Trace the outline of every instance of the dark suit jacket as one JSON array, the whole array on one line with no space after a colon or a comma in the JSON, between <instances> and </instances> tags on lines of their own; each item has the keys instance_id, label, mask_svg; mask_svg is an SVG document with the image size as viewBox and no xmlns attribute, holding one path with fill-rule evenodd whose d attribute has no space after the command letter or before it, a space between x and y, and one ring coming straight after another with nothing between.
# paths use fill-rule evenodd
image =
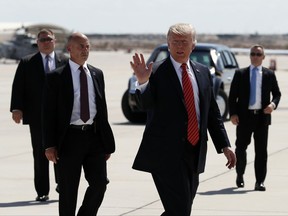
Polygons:
<instances>
[{"instance_id":1,"label":"dark suit jacket","mask_svg":"<svg viewBox=\"0 0 288 216\"><path fill-rule=\"evenodd\" d=\"M175 70L169 56L165 61L155 64L146 89L142 94L138 92L138 97L139 103L147 112L147 122L142 141L133 165L134 169L151 172L162 171L178 164L183 160L187 145L187 115L182 88ZM222 148L230 146L229 142L221 117L218 107L213 95L211 74L208 68L196 62L191 62L192 67L196 77L199 89L200 111L201 120L200 123L200 140L197 147L197 165L194 170L199 173L204 172L207 149L207 139L208 141L207 127L218 153L221 153Z\"/></svg>"},{"instance_id":2,"label":"dark suit jacket","mask_svg":"<svg viewBox=\"0 0 288 216\"><path fill-rule=\"evenodd\" d=\"M39 53L29 55L21 59L16 71L12 87L12 93L11 100L10 111L17 109L22 110L23 114L23 124L28 124L35 123L40 124L41 116L41 111L43 95L43 91L45 80L45 73L41 54ZM60 56L56 54L55 59L56 68L62 66L67 62L68 58L63 56Z\"/></svg>"},{"instance_id":3,"label":"dark suit jacket","mask_svg":"<svg viewBox=\"0 0 288 216\"><path fill-rule=\"evenodd\" d=\"M74 94L71 70L68 62L66 65L57 69L52 73L47 76L47 84L44 93L45 96L43 112L44 132L44 145L45 149L51 147L56 147L61 155L61 147L68 128L69 128L72 111L73 108ZM102 151L107 154L115 152L115 146L114 137L110 126L108 122L106 101L105 94L105 87L103 73L101 70L90 65L87 65L92 76L95 89L97 113L94 120L94 131L97 136L97 145L100 146Z\"/></svg>"},{"instance_id":4,"label":"dark suit jacket","mask_svg":"<svg viewBox=\"0 0 288 216\"><path fill-rule=\"evenodd\" d=\"M237 114L239 117L239 124L249 124L249 112L248 112L250 92L250 67L246 67L248 68L243 68L236 71L233 78L231 85L229 97L229 104L230 116ZM281 97L281 93L279 89L278 83L274 72L262 66L262 90L261 95L262 105L262 109L266 108L273 101L277 108ZM271 114L266 114L262 113L260 116L264 125L271 125ZM273 97L271 102L271 92Z\"/></svg>"}]
</instances>

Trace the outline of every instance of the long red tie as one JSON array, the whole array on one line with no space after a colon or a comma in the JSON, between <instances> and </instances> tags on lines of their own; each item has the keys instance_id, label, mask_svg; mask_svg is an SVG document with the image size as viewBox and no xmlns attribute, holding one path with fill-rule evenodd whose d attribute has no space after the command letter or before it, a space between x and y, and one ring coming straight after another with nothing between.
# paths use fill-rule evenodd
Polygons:
<instances>
[{"instance_id":1,"label":"long red tie","mask_svg":"<svg viewBox=\"0 0 288 216\"><path fill-rule=\"evenodd\" d=\"M187 138L189 142L193 145L196 145L199 140L199 134L198 123L195 106L194 95L193 89L190 78L189 78L187 70L187 65L188 64L184 63L181 65L182 71L182 81L184 98L188 115L188 121Z\"/></svg>"},{"instance_id":2,"label":"long red tie","mask_svg":"<svg viewBox=\"0 0 288 216\"><path fill-rule=\"evenodd\" d=\"M80 66L79 69L81 71L80 74L80 117L81 119L84 123L88 121L90 117L89 104L88 96L88 92L87 77L84 69L83 66Z\"/></svg>"}]
</instances>

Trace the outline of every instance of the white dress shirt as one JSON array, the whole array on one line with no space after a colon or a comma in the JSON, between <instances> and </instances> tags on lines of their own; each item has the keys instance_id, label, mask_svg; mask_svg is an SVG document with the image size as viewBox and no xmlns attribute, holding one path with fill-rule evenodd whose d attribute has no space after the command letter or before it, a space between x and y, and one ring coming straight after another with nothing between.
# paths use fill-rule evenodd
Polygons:
<instances>
[{"instance_id":1,"label":"white dress shirt","mask_svg":"<svg viewBox=\"0 0 288 216\"><path fill-rule=\"evenodd\" d=\"M73 82L74 96L74 100L72 113L70 123L71 124L75 125L92 124L97 112L96 107L96 99L94 86L91 75L86 62L83 66L87 76L88 91L89 107L90 115L90 119L86 122L84 123L80 118L80 72L79 67L81 66L77 64L70 59L69 58L69 63L71 71Z\"/></svg>"},{"instance_id":2,"label":"white dress shirt","mask_svg":"<svg viewBox=\"0 0 288 216\"><path fill-rule=\"evenodd\" d=\"M49 60L48 65L49 63L50 72L56 68L55 56L55 52L54 51L48 55L50 56ZM46 57L47 55L43 53L40 52L40 55L41 53L44 69L45 67L46 61Z\"/></svg>"},{"instance_id":3,"label":"white dress shirt","mask_svg":"<svg viewBox=\"0 0 288 216\"><path fill-rule=\"evenodd\" d=\"M262 103L261 97L262 83L262 66L257 66L258 70L256 70L256 100L255 104L251 105L250 104L248 110L257 110L262 108L261 102ZM251 82L252 70L252 69L256 66L251 65L250 68L250 80Z\"/></svg>"}]
</instances>

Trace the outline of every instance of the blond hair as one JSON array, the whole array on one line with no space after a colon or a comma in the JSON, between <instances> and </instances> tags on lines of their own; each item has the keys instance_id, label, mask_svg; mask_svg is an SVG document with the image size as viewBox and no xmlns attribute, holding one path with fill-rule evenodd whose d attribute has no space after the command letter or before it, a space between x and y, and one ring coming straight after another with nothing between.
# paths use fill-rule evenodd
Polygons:
<instances>
[{"instance_id":1,"label":"blond hair","mask_svg":"<svg viewBox=\"0 0 288 216\"><path fill-rule=\"evenodd\" d=\"M183 35L191 35L192 39L193 42L196 43L196 31L194 27L190 24L186 23L179 23L172 25L169 29L167 34L167 38L169 41L169 37L172 35L170 34Z\"/></svg>"}]
</instances>

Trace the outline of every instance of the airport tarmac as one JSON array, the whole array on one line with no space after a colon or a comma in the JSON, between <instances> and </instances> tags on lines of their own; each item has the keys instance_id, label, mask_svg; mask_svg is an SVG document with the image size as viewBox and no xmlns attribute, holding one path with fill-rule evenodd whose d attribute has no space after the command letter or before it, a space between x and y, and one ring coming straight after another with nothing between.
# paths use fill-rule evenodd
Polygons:
<instances>
[{"instance_id":1,"label":"airport tarmac","mask_svg":"<svg viewBox=\"0 0 288 216\"><path fill-rule=\"evenodd\" d=\"M245 188L237 189L235 182L235 169L229 170L225 167L226 160L223 154L218 155L210 140L209 145L206 169L205 173L200 175L200 185L194 202L192 215L199 216L227 215L231 216L266 215L272 216L277 215L288 215L287 197L288 193L288 134L287 130L288 122L288 97L286 93L288 89L288 65L287 56L267 57L264 65L268 66L270 57L277 60L277 69L276 73L282 95L279 107L273 114L269 135L268 154L268 171L265 183L267 190L263 192L254 191L255 178L254 173L254 154L253 143L248 150L248 162L245 177ZM157 216L163 212L163 208L150 174L133 170L131 167L143 133L144 125L137 125L129 123L122 114L121 105L121 98L127 87L128 79L132 73L129 63L133 54L117 51L119 52L91 52L88 62L104 71L106 86L106 95L110 122L116 139L116 151L108 161L108 176L110 180L104 200L97 215L104 216ZM9 107L12 82L17 65L13 62L0 65L0 144L1 148L0 155L0 216L58 216L58 195L55 190L53 170L51 165L51 180L50 201L41 203L35 202L36 195L33 184L33 167L32 152L28 127L14 123L9 112ZM229 122L224 122L233 148L235 140L235 127ZM78 198L78 208L82 201L84 192L87 185L82 175ZM236 56L241 67L249 66L249 56ZM146 58L149 53L145 53Z\"/></svg>"}]
</instances>

